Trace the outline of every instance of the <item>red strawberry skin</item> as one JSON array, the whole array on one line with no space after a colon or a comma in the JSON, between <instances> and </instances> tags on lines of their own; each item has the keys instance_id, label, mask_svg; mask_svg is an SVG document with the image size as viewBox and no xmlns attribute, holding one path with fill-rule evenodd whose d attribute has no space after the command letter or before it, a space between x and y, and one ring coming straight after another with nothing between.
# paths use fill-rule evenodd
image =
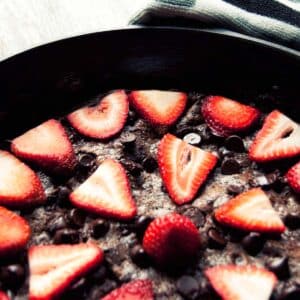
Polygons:
<instances>
[{"instance_id":1,"label":"red strawberry skin","mask_svg":"<svg viewBox=\"0 0 300 300\"><path fill-rule=\"evenodd\" d=\"M70 245L54 245L34 246L29 249L29 267L30 271L29 292L29 300L47 300L54 299L64 291L67 289L70 284L87 273L96 266L102 262L103 258L103 252L98 246L92 243Z\"/></svg>"},{"instance_id":2,"label":"red strawberry skin","mask_svg":"<svg viewBox=\"0 0 300 300\"><path fill-rule=\"evenodd\" d=\"M83 135L91 138L100 139L106 139L110 138L120 132L124 126L128 115L129 109L129 105L127 96L124 90L119 90L110 94L103 98L97 106L91 107L85 107L75 111L67 116L70 123L77 131Z\"/></svg>"},{"instance_id":3,"label":"red strawberry skin","mask_svg":"<svg viewBox=\"0 0 300 300\"><path fill-rule=\"evenodd\" d=\"M176 122L176 121L184 111L187 101L187 94L180 92L167 91L153 90L141 90L139 91L132 91L129 97L130 102L143 118L147 120L154 125L164 125L169 126Z\"/></svg>"},{"instance_id":4,"label":"red strawberry skin","mask_svg":"<svg viewBox=\"0 0 300 300\"><path fill-rule=\"evenodd\" d=\"M290 119L279 111L278 110L274 110L267 116L265 120L262 128L257 134L249 150L249 157L253 160L259 162L266 162L281 159L288 158L296 156L300 154L300 126L295 122ZM285 137L287 133L289 133L289 137Z\"/></svg>"},{"instance_id":5,"label":"red strawberry skin","mask_svg":"<svg viewBox=\"0 0 300 300\"><path fill-rule=\"evenodd\" d=\"M175 265L184 263L196 256L201 244L198 229L190 219L176 213L170 213L164 216L159 217L152 221L146 230L143 239L143 247L146 253L160 266Z\"/></svg>"},{"instance_id":6,"label":"red strawberry skin","mask_svg":"<svg viewBox=\"0 0 300 300\"><path fill-rule=\"evenodd\" d=\"M300 160L297 164L290 168L286 175L287 180L289 184L295 192L300 193Z\"/></svg>"},{"instance_id":7,"label":"red strawberry skin","mask_svg":"<svg viewBox=\"0 0 300 300\"><path fill-rule=\"evenodd\" d=\"M253 231L265 233L281 233L285 231L285 227L283 223L272 207L267 195L259 188L253 188L233 198L220 207L215 212L215 217L218 222L224 225L247 231Z\"/></svg>"},{"instance_id":8,"label":"red strawberry skin","mask_svg":"<svg viewBox=\"0 0 300 300\"><path fill-rule=\"evenodd\" d=\"M161 141L158 148L158 161L160 173L166 188L172 200L179 205L187 203L193 200L197 192L204 182L209 174L217 163L217 157L211 153L191 145L181 140L170 134L166 134Z\"/></svg>"},{"instance_id":9,"label":"red strawberry skin","mask_svg":"<svg viewBox=\"0 0 300 300\"><path fill-rule=\"evenodd\" d=\"M104 297L100 299L104 300L154 300L152 285L152 282L149 280L134 280L134 281L124 284L119 288L114 290Z\"/></svg>"},{"instance_id":10,"label":"red strawberry skin","mask_svg":"<svg viewBox=\"0 0 300 300\"><path fill-rule=\"evenodd\" d=\"M10 298L2 291L0 291L0 300L10 300Z\"/></svg>"},{"instance_id":11,"label":"red strawberry skin","mask_svg":"<svg viewBox=\"0 0 300 300\"><path fill-rule=\"evenodd\" d=\"M0 206L0 257L4 256L8 256L25 248L28 241L30 237L31 230L29 225L26 220L21 217L15 213L5 208Z\"/></svg>"},{"instance_id":12,"label":"red strawberry skin","mask_svg":"<svg viewBox=\"0 0 300 300\"><path fill-rule=\"evenodd\" d=\"M132 196L129 181L122 165L113 159L105 159L95 172L80 186L70 194L69 198L72 203L80 208L95 214L98 214L105 217L110 217L122 220L128 220L133 218L136 214L137 210L135 202Z\"/></svg>"},{"instance_id":13,"label":"red strawberry skin","mask_svg":"<svg viewBox=\"0 0 300 300\"><path fill-rule=\"evenodd\" d=\"M245 105L233 100L220 96L208 96L205 100L201 108L203 116L207 124L214 133L221 136L228 136L234 133L241 132L246 130L259 118L260 112L256 109L250 106Z\"/></svg>"},{"instance_id":14,"label":"red strawberry skin","mask_svg":"<svg viewBox=\"0 0 300 300\"><path fill-rule=\"evenodd\" d=\"M277 282L276 276L271 272L265 269L251 265L238 266L236 265L219 265L205 270L205 274L213 287L223 300L243 300L245 299L268 300ZM248 294L251 290L251 295Z\"/></svg>"},{"instance_id":15,"label":"red strawberry skin","mask_svg":"<svg viewBox=\"0 0 300 300\"><path fill-rule=\"evenodd\" d=\"M14 154L20 158L37 165L52 173L64 175L70 173L75 166L76 160L72 145L67 135L65 130L59 121L51 119L26 132L12 141L11 150Z\"/></svg>"},{"instance_id":16,"label":"red strawberry skin","mask_svg":"<svg viewBox=\"0 0 300 300\"><path fill-rule=\"evenodd\" d=\"M36 174L26 165L11 154L9 152L0 150L0 166L1 164L0 173L0 205L1 205L13 208L20 208L38 205L44 203L46 199L45 193L40 180Z\"/></svg>"}]
</instances>

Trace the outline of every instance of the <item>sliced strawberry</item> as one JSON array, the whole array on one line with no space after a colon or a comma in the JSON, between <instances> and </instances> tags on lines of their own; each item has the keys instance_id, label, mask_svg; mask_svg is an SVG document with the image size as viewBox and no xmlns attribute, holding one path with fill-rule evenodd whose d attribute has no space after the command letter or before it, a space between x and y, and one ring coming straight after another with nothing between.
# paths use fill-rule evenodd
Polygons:
<instances>
[{"instance_id":1,"label":"sliced strawberry","mask_svg":"<svg viewBox=\"0 0 300 300\"><path fill-rule=\"evenodd\" d=\"M167 91L153 90L141 90L139 91L132 91L130 95L130 100L135 109L147 120L151 123L155 125L170 125L174 123L180 116L184 110L187 102L187 94L180 92Z\"/></svg>"},{"instance_id":2,"label":"sliced strawberry","mask_svg":"<svg viewBox=\"0 0 300 300\"><path fill-rule=\"evenodd\" d=\"M19 160L14 156L8 152L0 150L0 205L11 207L18 208L26 207L44 203L46 199L45 193L40 180L37 176L29 167Z\"/></svg>"},{"instance_id":3,"label":"sliced strawberry","mask_svg":"<svg viewBox=\"0 0 300 300\"><path fill-rule=\"evenodd\" d=\"M271 272L265 269L251 265L240 266L232 265L222 265L214 267L205 270L205 274L213 287L223 300L268 300L277 282L276 276Z\"/></svg>"},{"instance_id":4,"label":"sliced strawberry","mask_svg":"<svg viewBox=\"0 0 300 300\"><path fill-rule=\"evenodd\" d=\"M233 100L220 96L210 96L205 99L201 109L203 116L207 124L211 129L214 132L218 135L223 136L228 136L234 133L244 131L250 127L258 118L260 114L258 110L250 106L245 105Z\"/></svg>"},{"instance_id":5,"label":"sliced strawberry","mask_svg":"<svg viewBox=\"0 0 300 300\"><path fill-rule=\"evenodd\" d=\"M275 210L273 208L267 195L259 188L254 188L239 195L230 200L220 207L215 212L215 217L217 221L224 225L230 226L239 229L249 231L253 231L265 233L281 233L285 231L285 226Z\"/></svg>"},{"instance_id":6,"label":"sliced strawberry","mask_svg":"<svg viewBox=\"0 0 300 300\"><path fill-rule=\"evenodd\" d=\"M153 283L149 280L135 280L128 283L122 285L121 287L114 290L104 297L100 299L104 300L154 300L152 284Z\"/></svg>"},{"instance_id":7,"label":"sliced strawberry","mask_svg":"<svg viewBox=\"0 0 300 300\"><path fill-rule=\"evenodd\" d=\"M158 162L161 176L168 192L175 203L182 204L189 202L194 198L199 188L203 184L211 170L213 169L217 161L217 157L209 152L204 151L181 140L170 134L166 134L160 142L158 150Z\"/></svg>"},{"instance_id":8,"label":"sliced strawberry","mask_svg":"<svg viewBox=\"0 0 300 300\"><path fill-rule=\"evenodd\" d=\"M76 160L72 145L63 127L59 121L51 119L26 132L12 141L11 150L19 157L35 164L51 172L65 174L63 173L68 173L74 168Z\"/></svg>"},{"instance_id":9,"label":"sliced strawberry","mask_svg":"<svg viewBox=\"0 0 300 300\"><path fill-rule=\"evenodd\" d=\"M299 125L277 110L274 110L269 114L265 120L262 128L256 136L254 141L251 146L249 152L249 157L253 160L259 162L264 162L279 159L287 158L299 155L300 153L300 127Z\"/></svg>"},{"instance_id":10,"label":"sliced strawberry","mask_svg":"<svg viewBox=\"0 0 300 300\"><path fill-rule=\"evenodd\" d=\"M170 213L152 221L146 230L143 239L143 247L146 253L154 259L160 266L169 265L175 265L184 263L194 257L199 249L200 245L200 236L197 228L189 218L175 213Z\"/></svg>"},{"instance_id":11,"label":"sliced strawberry","mask_svg":"<svg viewBox=\"0 0 300 300\"><path fill-rule=\"evenodd\" d=\"M0 300L10 300L10 299L7 295L7 294L2 291L0 291Z\"/></svg>"},{"instance_id":12,"label":"sliced strawberry","mask_svg":"<svg viewBox=\"0 0 300 300\"><path fill-rule=\"evenodd\" d=\"M99 247L91 243L82 244L70 245L54 245L34 246L29 249L29 267L30 271L29 292L29 300L43 300L54 299L65 290L73 282L84 275L97 265L101 263L103 259L103 252Z\"/></svg>"},{"instance_id":13,"label":"sliced strawberry","mask_svg":"<svg viewBox=\"0 0 300 300\"><path fill-rule=\"evenodd\" d=\"M11 255L9 254L14 253L24 248L29 240L30 234L30 229L29 225L26 220L21 217L15 213L5 208L0 206L0 256Z\"/></svg>"},{"instance_id":14,"label":"sliced strawberry","mask_svg":"<svg viewBox=\"0 0 300 300\"><path fill-rule=\"evenodd\" d=\"M293 189L295 192L300 193L300 160L298 163L291 168L289 170L286 175L287 180L289 184Z\"/></svg>"},{"instance_id":15,"label":"sliced strawberry","mask_svg":"<svg viewBox=\"0 0 300 300\"><path fill-rule=\"evenodd\" d=\"M111 159L106 159L90 177L73 192L70 195L70 200L74 205L93 213L108 217L113 217L117 219L132 219L136 214L136 205L132 197L129 182L125 171L121 164Z\"/></svg>"},{"instance_id":16,"label":"sliced strawberry","mask_svg":"<svg viewBox=\"0 0 300 300\"><path fill-rule=\"evenodd\" d=\"M121 131L125 124L128 114L129 109L129 105L126 93L122 90L119 90L112 93L101 99L98 105L91 107L86 107L79 109L68 115L68 119L71 124L77 131L83 135L91 138L102 139L106 139L111 137L115 135Z\"/></svg>"}]
</instances>

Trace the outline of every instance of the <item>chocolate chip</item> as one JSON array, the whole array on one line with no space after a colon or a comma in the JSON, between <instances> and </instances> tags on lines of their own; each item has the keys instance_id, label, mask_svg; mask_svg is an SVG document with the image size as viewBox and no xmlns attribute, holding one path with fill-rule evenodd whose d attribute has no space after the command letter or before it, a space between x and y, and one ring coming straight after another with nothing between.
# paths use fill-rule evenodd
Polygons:
<instances>
[{"instance_id":1,"label":"chocolate chip","mask_svg":"<svg viewBox=\"0 0 300 300\"><path fill-rule=\"evenodd\" d=\"M139 176L143 170L141 165L140 164L135 162L131 160L122 160L122 163L126 170L133 176Z\"/></svg>"},{"instance_id":2,"label":"chocolate chip","mask_svg":"<svg viewBox=\"0 0 300 300\"><path fill-rule=\"evenodd\" d=\"M1 268L0 271L0 281L1 281L6 285L10 287L16 286L21 284L22 283L24 279L25 271L22 265L17 264L13 264Z\"/></svg>"},{"instance_id":3,"label":"chocolate chip","mask_svg":"<svg viewBox=\"0 0 300 300\"><path fill-rule=\"evenodd\" d=\"M184 275L178 279L176 283L176 287L178 291L181 295L187 299L195 299L198 297L199 291L199 285L197 281L193 277Z\"/></svg>"},{"instance_id":4,"label":"chocolate chip","mask_svg":"<svg viewBox=\"0 0 300 300\"><path fill-rule=\"evenodd\" d=\"M214 228L210 228L208 231L207 235L208 237L208 246L209 248L222 249L226 246L227 242L226 240L221 233Z\"/></svg>"},{"instance_id":5,"label":"chocolate chip","mask_svg":"<svg viewBox=\"0 0 300 300\"><path fill-rule=\"evenodd\" d=\"M195 133L191 132L193 133L188 133L188 134L184 136L183 140L189 144L191 145L198 146L200 144L201 140L201 136L199 134Z\"/></svg>"},{"instance_id":6,"label":"chocolate chip","mask_svg":"<svg viewBox=\"0 0 300 300\"><path fill-rule=\"evenodd\" d=\"M55 244L75 244L79 242L79 235L78 231L71 229L65 228L67 229L63 229L56 231L56 232L53 239Z\"/></svg>"},{"instance_id":7,"label":"chocolate chip","mask_svg":"<svg viewBox=\"0 0 300 300\"><path fill-rule=\"evenodd\" d=\"M132 261L137 265L142 268L146 268L150 265L150 261L149 257L144 250L140 245L135 245L130 251L130 256Z\"/></svg>"},{"instance_id":8,"label":"chocolate chip","mask_svg":"<svg viewBox=\"0 0 300 300\"><path fill-rule=\"evenodd\" d=\"M194 224L198 227L200 227L204 225L205 223L205 216L202 212L201 210L196 207L192 206L188 206L190 207L185 208L184 207L182 211L179 210L179 212L180 212L184 215L191 219Z\"/></svg>"},{"instance_id":9,"label":"chocolate chip","mask_svg":"<svg viewBox=\"0 0 300 300\"><path fill-rule=\"evenodd\" d=\"M76 227L82 227L84 224L86 217L85 213L78 209L74 208L69 212L68 217L72 225Z\"/></svg>"},{"instance_id":10,"label":"chocolate chip","mask_svg":"<svg viewBox=\"0 0 300 300\"><path fill-rule=\"evenodd\" d=\"M300 289L299 287L291 286L287 288L286 288L280 296L278 300L299 300L300 298Z\"/></svg>"},{"instance_id":11,"label":"chocolate chip","mask_svg":"<svg viewBox=\"0 0 300 300\"><path fill-rule=\"evenodd\" d=\"M128 114L127 121L126 123L129 125L132 125L130 126L134 125L137 119L137 115L135 111L130 110Z\"/></svg>"},{"instance_id":12,"label":"chocolate chip","mask_svg":"<svg viewBox=\"0 0 300 300\"><path fill-rule=\"evenodd\" d=\"M288 213L284 218L284 222L286 226L293 230L298 229L300 228L300 215L297 213Z\"/></svg>"},{"instance_id":13,"label":"chocolate chip","mask_svg":"<svg viewBox=\"0 0 300 300\"><path fill-rule=\"evenodd\" d=\"M142 162L142 165L144 168L146 172L150 173L154 172L157 168L158 166L157 161L151 156L146 157Z\"/></svg>"},{"instance_id":14,"label":"chocolate chip","mask_svg":"<svg viewBox=\"0 0 300 300\"><path fill-rule=\"evenodd\" d=\"M244 142L243 141L240 137L236 135L233 135L226 138L225 143L226 148L231 151L238 152L244 152L245 150Z\"/></svg>"},{"instance_id":15,"label":"chocolate chip","mask_svg":"<svg viewBox=\"0 0 300 300\"><path fill-rule=\"evenodd\" d=\"M98 238L102 237L108 232L109 228L110 227L108 222L106 220L100 219L96 219L90 223L91 233L94 238Z\"/></svg>"},{"instance_id":16,"label":"chocolate chip","mask_svg":"<svg viewBox=\"0 0 300 300\"><path fill-rule=\"evenodd\" d=\"M58 205L63 206L69 205L70 203L68 199L69 195L71 192L71 190L67 187L63 186L59 186L56 192L56 194Z\"/></svg>"},{"instance_id":17,"label":"chocolate chip","mask_svg":"<svg viewBox=\"0 0 300 300\"><path fill-rule=\"evenodd\" d=\"M130 132L125 132L127 133L123 133L120 139L120 142L126 147L130 147L134 145L136 140L136 136L135 134Z\"/></svg>"},{"instance_id":18,"label":"chocolate chip","mask_svg":"<svg viewBox=\"0 0 300 300\"><path fill-rule=\"evenodd\" d=\"M51 234L58 230L62 229L67 227L67 224L65 219L64 216L61 215L56 218L52 219L49 223L47 227L48 227L48 230Z\"/></svg>"},{"instance_id":19,"label":"chocolate chip","mask_svg":"<svg viewBox=\"0 0 300 300\"><path fill-rule=\"evenodd\" d=\"M240 172L240 168L241 168L239 163L234 159L232 158L228 158L230 159L226 159L222 162L221 169L222 174L226 175L230 175L235 174Z\"/></svg>"},{"instance_id":20,"label":"chocolate chip","mask_svg":"<svg viewBox=\"0 0 300 300\"><path fill-rule=\"evenodd\" d=\"M232 195L236 195L242 193L244 191L244 187L240 185L238 185L232 184L228 186L227 189L227 193Z\"/></svg>"},{"instance_id":21,"label":"chocolate chip","mask_svg":"<svg viewBox=\"0 0 300 300\"><path fill-rule=\"evenodd\" d=\"M288 260L288 257L284 257L286 256L282 257L276 257L269 260L266 265L268 269L276 274L279 279L285 279L289 277L290 275Z\"/></svg>"},{"instance_id":22,"label":"chocolate chip","mask_svg":"<svg viewBox=\"0 0 300 300\"><path fill-rule=\"evenodd\" d=\"M243 247L249 254L254 255L258 254L262 249L264 245L264 241L265 242L260 233L252 232L250 233L242 239L242 245Z\"/></svg>"},{"instance_id":23,"label":"chocolate chip","mask_svg":"<svg viewBox=\"0 0 300 300\"><path fill-rule=\"evenodd\" d=\"M153 221L153 218L149 216L144 216L143 214L142 216L138 216L136 220L135 229L137 233L137 234L142 236L144 233L149 224Z\"/></svg>"},{"instance_id":24,"label":"chocolate chip","mask_svg":"<svg viewBox=\"0 0 300 300\"><path fill-rule=\"evenodd\" d=\"M94 165L96 157L95 154L91 153L84 153L80 155L79 161L79 165L84 168L90 168Z\"/></svg>"}]
</instances>

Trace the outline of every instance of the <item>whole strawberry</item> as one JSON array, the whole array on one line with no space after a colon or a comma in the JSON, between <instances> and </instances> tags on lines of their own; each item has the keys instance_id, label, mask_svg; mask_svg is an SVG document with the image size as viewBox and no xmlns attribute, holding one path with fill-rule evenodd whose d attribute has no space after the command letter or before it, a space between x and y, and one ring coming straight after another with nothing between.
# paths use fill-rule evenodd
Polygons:
<instances>
[{"instance_id":1,"label":"whole strawberry","mask_svg":"<svg viewBox=\"0 0 300 300\"><path fill-rule=\"evenodd\" d=\"M286 175L287 180L289 184L295 192L300 193L300 160L297 164L290 168Z\"/></svg>"},{"instance_id":2,"label":"whole strawberry","mask_svg":"<svg viewBox=\"0 0 300 300\"><path fill-rule=\"evenodd\" d=\"M201 244L200 240L200 236L197 228L189 218L175 213L171 213L164 216L159 217L152 221L146 230L143 239L143 247L146 253L161 267L183 265L196 256Z\"/></svg>"}]
</instances>

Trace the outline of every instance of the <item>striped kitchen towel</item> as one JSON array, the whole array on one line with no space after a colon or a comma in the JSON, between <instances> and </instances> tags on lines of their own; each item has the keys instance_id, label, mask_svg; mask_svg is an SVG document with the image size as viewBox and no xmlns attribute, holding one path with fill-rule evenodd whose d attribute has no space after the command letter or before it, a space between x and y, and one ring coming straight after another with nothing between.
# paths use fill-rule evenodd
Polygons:
<instances>
[{"instance_id":1,"label":"striped kitchen towel","mask_svg":"<svg viewBox=\"0 0 300 300\"><path fill-rule=\"evenodd\" d=\"M141 9L132 19L131 24L180 26L199 27L210 27L226 29L282 44L292 48L300 50L300 0L141 0Z\"/></svg>"}]
</instances>

